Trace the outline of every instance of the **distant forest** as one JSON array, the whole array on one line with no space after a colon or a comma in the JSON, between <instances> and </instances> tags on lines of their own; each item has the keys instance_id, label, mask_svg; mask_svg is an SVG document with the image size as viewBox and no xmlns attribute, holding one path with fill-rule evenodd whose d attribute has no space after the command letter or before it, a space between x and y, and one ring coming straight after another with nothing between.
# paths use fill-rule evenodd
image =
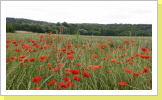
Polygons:
<instances>
[{"instance_id":1,"label":"distant forest","mask_svg":"<svg viewBox=\"0 0 162 100\"><path fill-rule=\"evenodd\" d=\"M14 33L16 29L17 30L29 31L39 33L53 32L53 34L74 34L78 33L81 35L88 35L105 36L131 36L152 36L152 24L114 24L104 24L86 23L69 23L65 22L61 23L59 22L55 23L51 23L42 21L38 21L26 19L18 18L6 18L6 32L10 32Z\"/></svg>"}]
</instances>

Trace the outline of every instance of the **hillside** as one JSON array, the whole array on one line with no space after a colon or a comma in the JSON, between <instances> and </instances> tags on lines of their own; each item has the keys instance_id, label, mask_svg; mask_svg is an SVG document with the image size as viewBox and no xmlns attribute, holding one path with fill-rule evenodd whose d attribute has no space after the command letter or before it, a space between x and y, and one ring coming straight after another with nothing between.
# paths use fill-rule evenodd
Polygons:
<instances>
[{"instance_id":1,"label":"hillside","mask_svg":"<svg viewBox=\"0 0 162 100\"><path fill-rule=\"evenodd\" d=\"M68 22L59 23L61 22L53 23L42 21L37 21L28 19L18 18L6 18L7 27L6 31L9 32L13 30L19 30L36 32L41 33L49 32L53 32L55 34L60 34L58 33L65 34L75 34L78 32L82 35L88 35L105 36L129 36L127 35L136 36L152 36L152 25L150 24L106 24L88 23L66 23ZM63 29L63 31L60 31L60 29Z\"/></svg>"}]
</instances>

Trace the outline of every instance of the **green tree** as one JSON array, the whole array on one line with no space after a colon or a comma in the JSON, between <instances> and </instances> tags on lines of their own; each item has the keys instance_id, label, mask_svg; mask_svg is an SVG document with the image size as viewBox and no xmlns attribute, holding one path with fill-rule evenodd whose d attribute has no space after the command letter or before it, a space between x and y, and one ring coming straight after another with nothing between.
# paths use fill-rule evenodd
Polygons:
<instances>
[{"instance_id":1,"label":"green tree","mask_svg":"<svg viewBox=\"0 0 162 100\"><path fill-rule=\"evenodd\" d=\"M68 27L68 26L67 22L63 22L62 25L66 27Z\"/></svg>"},{"instance_id":2,"label":"green tree","mask_svg":"<svg viewBox=\"0 0 162 100\"><path fill-rule=\"evenodd\" d=\"M8 32L15 33L15 29L13 25L9 23L6 23L6 32Z\"/></svg>"}]
</instances>

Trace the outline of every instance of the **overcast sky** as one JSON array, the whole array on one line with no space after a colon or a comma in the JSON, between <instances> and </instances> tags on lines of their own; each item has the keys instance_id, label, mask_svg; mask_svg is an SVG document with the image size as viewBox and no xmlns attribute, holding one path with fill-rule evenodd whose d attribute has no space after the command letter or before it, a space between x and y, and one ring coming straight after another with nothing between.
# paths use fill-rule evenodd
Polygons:
<instances>
[{"instance_id":1,"label":"overcast sky","mask_svg":"<svg viewBox=\"0 0 162 100\"><path fill-rule=\"evenodd\" d=\"M6 9L6 17L22 18L51 22L55 23L59 22L76 23L97 23L104 24L121 23L126 24L124 23L131 24L152 24L152 16L153 8L156 4L156 2L154 1L45 1L47 2L39 1L20 1L13 1L15 2L8 1Z\"/></svg>"}]
</instances>

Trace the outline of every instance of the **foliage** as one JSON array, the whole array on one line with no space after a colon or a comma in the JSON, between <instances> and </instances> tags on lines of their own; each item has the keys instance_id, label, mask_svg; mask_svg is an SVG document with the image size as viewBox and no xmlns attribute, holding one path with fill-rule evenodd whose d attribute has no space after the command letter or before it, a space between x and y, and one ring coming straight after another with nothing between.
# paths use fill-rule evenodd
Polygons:
<instances>
[{"instance_id":1,"label":"foliage","mask_svg":"<svg viewBox=\"0 0 162 100\"><path fill-rule=\"evenodd\" d=\"M152 90L152 48L151 37L129 37L127 36L123 37L115 36L117 37L107 36L79 36L80 42L75 42L76 38L75 35L68 35L49 34L26 33L22 34L18 33L13 34L11 33L7 33L6 50L6 90L60 90L58 89L65 90Z\"/></svg>"},{"instance_id":2,"label":"foliage","mask_svg":"<svg viewBox=\"0 0 162 100\"><path fill-rule=\"evenodd\" d=\"M50 32L54 32L52 33L57 34L59 31L59 29L63 29L65 30L60 33L63 34L75 34L79 29L80 35L88 35L105 36L129 36L131 31L131 36L152 36L152 25L150 24L100 24L84 23L80 24L76 23L76 24L64 22L62 23L58 22L56 23L52 23L40 21L36 21L27 19L22 19L10 18L6 18L7 23L10 23L14 25L15 26L15 30L20 30L36 32L41 33Z\"/></svg>"},{"instance_id":3,"label":"foliage","mask_svg":"<svg viewBox=\"0 0 162 100\"><path fill-rule=\"evenodd\" d=\"M6 23L6 32L15 33L15 29L13 25L9 23Z\"/></svg>"}]
</instances>

